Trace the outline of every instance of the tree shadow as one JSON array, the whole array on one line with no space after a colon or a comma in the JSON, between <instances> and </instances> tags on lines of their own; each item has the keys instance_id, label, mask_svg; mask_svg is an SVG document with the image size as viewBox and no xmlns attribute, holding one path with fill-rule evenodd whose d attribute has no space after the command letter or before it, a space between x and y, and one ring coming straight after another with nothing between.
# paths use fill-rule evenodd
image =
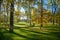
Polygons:
<instances>
[{"instance_id":1,"label":"tree shadow","mask_svg":"<svg viewBox=\"0 0 60 40\"><path fill-rule=\"evenodd\" d=\"M27 28L19 28L16 30L19 30L24 33L31 33L31 32L36 34L40 34L49 35L51 34L48 33L41 32L39 31L40 32L36 31L29 29L27 31Z\"/></svg>"},{"instance_id":2,"label":"tree shadow","mask_svg":"<svg viewBox=\"0 0 60 40\"><path fill-rule=\"evenodd\" d=\"M60 38L60 32L52 32L52 31L47 33L39 32L31 30L27 30L26 28L19 28L21 29L17 29L21 31L21 32L28 33L29 33L28 36L25 36L21 34L15 33L13 33L21 37L26 38L26 40L60 40L59 36ZM31 32L33 33L30 33ZM57 34L58 34L58 35L57 36Z\"/></svg>"},{"instance_id":3,"label":"tree shadow","mask_svg":"<svg viewBox=\"0 0 60 40\"><path fill-rule=\"evenodd\" d=\"M51 34L53 33L46 34L48 33L45 33L41 34L43 33L37 34L33 33L35 32L27 34L27 31L26 34L28 35L25 35L14 32L13 34L14 34L20 37L25 38L25 40L59 40L57 39L59 38L55 39L57 38L53 35L55 33Z\"/></svg>"},{"instance_id":4,"label":"tree shadow","mask_svg":"<svg viewBox=\"0 0 60 40\"><path fill-rule=\"evenodd\" d=\"M47 30L52 32L53 31L60 31L60 27L54 26L50 26L46 27L43 27L47 29Z\"/></svg>"},{"instance_id":5,"label":"tree shadow","mask_svg":"<svg viewBox=\"0 0 60 40\"><path fill-rule=\"evenodd\" d=\"M56 31L58 32L51 32L49 33L57 38L59 39L57 40L60 40L60 32Z\"/></svg>"},{"instance_id":6,"label":"tree shadow","mask_svg":"<svg viewBox=\"0 0 60 40\"><path fill-rule=\"evenodd\" d=\"M35 35L31 37L28 36L30 35L27 36L20 34L14 32L13 34L14 34L20 37L27 38L24 40L43 40L38 36L40 35L36 35L35 37Z\"/></svg>"},{"instance_id":7,"label":"tree shadow","mask_svg":"<svg viewBox=\"0 0 60 40\"><path fill-rule=\"evenodd\" d=\"M9 32L7 30L1 29L0 30L0 40L13 40L11 36L12 35L8 35ZM7 34L7 35L6 36L6 34Z\"/></svg>"}]
</instances>

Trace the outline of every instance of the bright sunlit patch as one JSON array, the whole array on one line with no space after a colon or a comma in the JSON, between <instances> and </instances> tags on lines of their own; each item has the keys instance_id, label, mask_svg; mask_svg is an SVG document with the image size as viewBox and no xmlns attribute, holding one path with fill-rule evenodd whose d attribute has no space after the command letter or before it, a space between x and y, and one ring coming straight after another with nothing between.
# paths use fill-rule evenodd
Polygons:
<instances>
[{"instance_id":1,"label":"bright sunlit patch","mask_svg":"<svg viewBox=\"0 0 60 40\"><path fill-rule=\"evenodd\" d=\"M25 11L23 7L21 7L20 10L22 13L25 13Z\"/></svg>"},{"instance_id":2,"label":"bright sunlit patch","mask_svg":"<svg viewBox=\"0 0 60 40\"><path fill-rule=\"evenodd\" d=\"M24 16L19 19L23 20L27 20L27 16Z\"/></svg>"}]
</instances>

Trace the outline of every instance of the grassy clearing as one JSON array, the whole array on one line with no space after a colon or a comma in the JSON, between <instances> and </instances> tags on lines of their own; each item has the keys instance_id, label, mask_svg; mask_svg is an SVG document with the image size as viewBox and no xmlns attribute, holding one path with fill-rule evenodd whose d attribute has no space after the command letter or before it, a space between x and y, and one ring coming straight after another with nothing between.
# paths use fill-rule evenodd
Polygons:
<instances>
[{"instance_id":1,"label":"grassy clearing","mask_svg":"<svg viewBox=\"0 0 60 40\"><path fill-rule=\"evenodd\" d=\"M40 27L28 27L26 26L30 24L26 23L22 23L20 22L13 25L15 25L14 30L14 31L15 32L11 33L7 30L2 28L2 26L3 26L5 25L0 25L0 40L60 40L60 27L54 26L56 25L49 24L48 26L46 25L40 29ZM23 26L23 27L22 28L22 26Z\"/></svg>"},{"instance_id":2,"label":"grassy clearing","mask_svg":"<svg viewBox=\"0 0 60 40\"><path fill-rule=\"evenodd\" d=\"M40 27L33 27L23 28L19 27L21 28L17 27L16 26L16 30L15 28L13 33L9 33L6 29L0 29L0 40L60 40L59 36L60 38L60 27L56 27L55 25L55 27L51 26L49 27L44 27L41 29L38 28Z\"/></svg>"}]
</instances>

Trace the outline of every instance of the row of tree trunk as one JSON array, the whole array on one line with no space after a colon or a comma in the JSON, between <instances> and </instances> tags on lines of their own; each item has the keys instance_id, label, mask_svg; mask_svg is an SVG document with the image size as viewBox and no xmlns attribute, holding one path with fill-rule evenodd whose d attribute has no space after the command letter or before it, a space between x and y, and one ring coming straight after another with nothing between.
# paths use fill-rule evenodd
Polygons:
<instances>
[{"instance_id":1,"label":"row of tree trunk","mask_svg":"<svg viewBox=\"0 0 60 40\"><path fill-rule=\"evenodd\" d=\"M8 31L13 32L14 26L14 0L13 0L9 3L11 4L10 7L10 29L9 27L10 30ZM43 9L42 7L41 9L41 26L39 27L43 27ZM1 6L2 0L0 0L0 13L1 11ZM43 0L41 0L41 6L43 7ZM31 24L31 12L30 14L30 26ZM55 7L54 15L55 15L56 9ZM29 10L30 8L30 1L29 3ZM53 20L53 25L54 23L54 19ZM52 11L53 13L53 9L52 7ZM54 18L54 16L52 17ZM55 5L56 5L56 4L55 3ZM52 4L52 6L53 6L53 5ZM29 11L30 13L30 10ZM59 24L60 24L60 23L59 22Z\"/></svg>"}]
</instances>

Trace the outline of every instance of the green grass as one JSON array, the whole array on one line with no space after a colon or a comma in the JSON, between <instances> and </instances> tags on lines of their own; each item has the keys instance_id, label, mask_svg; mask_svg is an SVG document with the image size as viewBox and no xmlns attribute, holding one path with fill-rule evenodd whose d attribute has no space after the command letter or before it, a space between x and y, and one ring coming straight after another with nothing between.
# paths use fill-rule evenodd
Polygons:
<instances>
[{"instance_id":1,"label":"green grass","mask_svg":"<svg viewBox=\"0 0 60 40\"><path fill-rule=\"evenodd\" d=\"M29 25L29 23L25 22L17 22L19 23L14 23L14 26L23 27L28 27Z\"/></svg>"},{"instance_id":2,"label":"green grass","mask_svg":"<svg viewBox=\"0 0 60 40\"><path fill-rule=\"evenodd\" d=\"M17 22L19 23L14 23L14 26L23 27L30 27L28 26L33 27L33 23L32 22L30 26L30 23L26 22ZM56 26L56 22L55 25L52 24L54 23L46 23L48 24L43 24L43 26L52 26ZM40 27L41 24L36 24L36 22L34 26L39 27Z\"/></svg>"},{"instance_id":3,"label":"green grass","mask_svg":"<svg viewBox=\"0 0 60 40\"><path fill-rule=\"evenodd\" d=\"M29 25L29 24L24 22L23 23L19 22L18 23L14 24L14 32L12 33L9 32L8 29L7 30L5 25L0 25L0 40L60 40L60 27L57 27L57 26L50 24L49 25L46 25L40 29L40 27L27 27L27 25ZM3 26L5 26L5 28ZM22 27L23 26L23 27ZM3 27L3 28L2 28Z\"/></svg>"},{"instance_id":4,"label":"green grass","mask_svg":"<svg viewBox=\"0 0 60 40\"><path fill-rule=\"evenodd\" d=\"M40 27L30 27L26 28L16 27L15 28L13 33L10 33L8 30L0 28L0 40L60 40L60 27L55 27L57 26L53 27L55 26L48 26L50 27L47 26L45 27L44 27L41 29L38 28Z\"/></svg>"}]
</instances>

